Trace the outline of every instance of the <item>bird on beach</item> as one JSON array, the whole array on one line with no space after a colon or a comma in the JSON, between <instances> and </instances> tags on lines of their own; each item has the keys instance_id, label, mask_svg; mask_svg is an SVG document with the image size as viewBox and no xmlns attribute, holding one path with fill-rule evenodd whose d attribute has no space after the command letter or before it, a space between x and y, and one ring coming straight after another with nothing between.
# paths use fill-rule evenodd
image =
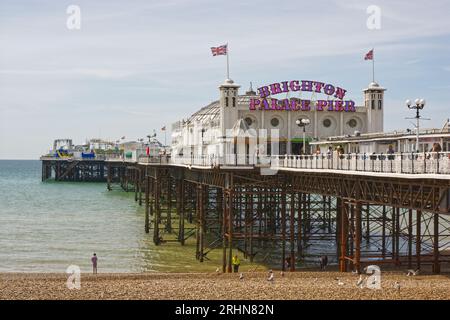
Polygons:
<instances>
[{"instance_id":1,"label":"bird on beach","mask_svg":"<svg viewBox=\"0 0 450 320\"><path fill-rule=\"evenodd\" d=\"M407 274L405 275L410 276L414 276L419 275L420 269L415 270L409 269L408 271L407 269Z\"/></svg>"},{"instance_id":2,"label":"bird on beach","mask_svg":"<svg viewBox=\"0 0 450 320\"><path fill-rule=\"evenodd\" d=\"M274 274L272 270L269 270L269 275L267 279L267 281L273 282L274 280Z\"/></svg>"},{"instance_id":3,"label":"bird on beach","mask_svg":"<svg viewBox=\"0 0 450 320\"><path fill-rule=\"evenodd\" d=\"M363 288L363 284L364 280L362 275L360 275L358 280L356 284L356 286L362 289Z\"/></svg>"},{"instance_id":4,"label":"bird on beach","mask_svg":"<svg viewBox=\"0 0 450 320\"><path fill-rule=\"evenodd\" d=\"M401 286L399 282L400 281L395 281L394 286L393 284L394 289L396 289L399 293L400 291Z\"/></svg>"},{"instance_id":5,"label":"bird on beach","mask_svg":"<svg viewBox=\"0 0 450 320\"><path fill-rule=\"evenodd\" d=\"M244 279L244 276L242 272L241 272L239 276L239 279L242 280Z\"/></svg>"},{"instance_id":6,"label":"bird on beach","mask_svg":"<svg viewBox=\"0 0 450 320\"><path fill-rule=\"evenodd\" d=\"M216 274L219 274L220 270L218 266L216 269Z\"/></svg>"},{"instance_id":7,"label":"bird on beach","mask_svg":"<svg viewBox=\"0 0 450 320\"><path fill-rule=\"evenodd\" d=\"M344 284L340 278L336 277L335 280L336 280L338 285L340 286L344 285Z\"/></svg>"}]
</instances>

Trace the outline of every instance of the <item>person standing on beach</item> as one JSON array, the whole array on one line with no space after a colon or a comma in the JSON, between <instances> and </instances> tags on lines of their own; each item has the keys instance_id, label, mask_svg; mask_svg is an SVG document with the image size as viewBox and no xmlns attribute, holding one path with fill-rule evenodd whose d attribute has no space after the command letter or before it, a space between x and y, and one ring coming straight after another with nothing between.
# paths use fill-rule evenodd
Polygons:
<instances>
[{"instance_id":1,"label":"person standing on beach","mask_svg":"<svg viewBox=\"0 0 450 320\"><path fill-rule=\"evenodd\" d=\"M91 259L92 264L93 268L93 274L97 274L97 263L98 257L97 259L96 253L93 253L93 255Z\"/></svg>"},{"instance_id":2,"label":"person standing on beach","mask_svg":"<svg viewBox=\"0 0 450 320\"><path fill-rule=\"evenodd\" d=\"M239 271L240 261L240 260L236 254L232 259L233 271L233 272L237 273Z\"/></svg>"}]
</instances>

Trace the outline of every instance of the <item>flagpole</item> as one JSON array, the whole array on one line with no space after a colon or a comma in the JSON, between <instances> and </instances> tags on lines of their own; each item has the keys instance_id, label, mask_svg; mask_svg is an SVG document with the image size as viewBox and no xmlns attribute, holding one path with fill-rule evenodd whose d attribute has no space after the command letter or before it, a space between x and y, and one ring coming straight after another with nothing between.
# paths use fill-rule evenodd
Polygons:
<instances>
[{"instance_id":1,"label":"flagpole","mask_svg":"<svg viewBox=\"0 0 450 320\"><path fill-rule=\"evenodd\" d=\"M373 80L372 78L373 81L371 82L375 82L374 77L374 59L375 61L374 55L375 57L374 52L374 48L372 48L372 53L373 51L372 55L373 69Z\"/></svg>"},{"instance_id":2,"label":"flagpole","mask_svg":"<svg viewBox=\"0 0 450 320\"><path fill-rule=\"evenodd\" d=\"M227 50L226 54L227 58L227 79L230 79L229 72L229 50L228 43L225 45L227 46Z\"/></svg>"}]
</instances>

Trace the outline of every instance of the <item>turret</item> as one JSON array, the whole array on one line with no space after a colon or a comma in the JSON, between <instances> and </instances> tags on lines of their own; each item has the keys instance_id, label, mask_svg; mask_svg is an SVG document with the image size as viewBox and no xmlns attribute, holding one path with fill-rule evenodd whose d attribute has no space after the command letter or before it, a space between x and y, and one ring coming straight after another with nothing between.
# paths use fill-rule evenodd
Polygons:
<instances>
[{"instance_id":1,"label":"turret","mask_svg":"<svg viewBox=\"0 0 450 320\"><path fill-rule=\"evenodd\" d=\"M363 90L364 94L365 107L367 111L367 133L379 132L383 132L384 126L383 127L384 118L383 114L384 104L384 92L386 89L381 87L378 83L372 81L367 88Z\"/></svg>"}]
</instances>

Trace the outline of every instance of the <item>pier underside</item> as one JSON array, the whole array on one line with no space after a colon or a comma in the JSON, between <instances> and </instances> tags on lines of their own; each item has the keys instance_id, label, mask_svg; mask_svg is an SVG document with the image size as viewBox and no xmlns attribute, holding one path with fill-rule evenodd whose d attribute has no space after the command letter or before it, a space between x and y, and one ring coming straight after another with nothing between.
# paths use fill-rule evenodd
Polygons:
<instances>
[{"instance_id":1,"label":"pier underside","mask_svg":"<svg viewBox=\"0 0 450 320\"><path fill-rule=\"evenodd\" d=\"M158 164L138 164L119 161L43 161L42 176L44 181L53 175L57 181L106 181L108 190L118 187L128 192L134 192L135 200L145 208L144 228L147 233L151 232L155 245L163 245L168 242L177 242L184 246L186 241L194 241L196 245L195 256L202 263L212 250L222 250L222 272L232 272L232 257L237 253L250 261L266 263L270 266L292 271L305 266L318 266L319 257L326 255L330 263L338 265L340 271L360 271L365 267L373 264L405 269L419 269L437 273L450 267L450 224L449 203L450 181L443 179L408 179L393 177L357 176L334 173L278 171L275 175L261 175L257 169L194 169L187 167Z\"/></svg>"}]
</instances>

